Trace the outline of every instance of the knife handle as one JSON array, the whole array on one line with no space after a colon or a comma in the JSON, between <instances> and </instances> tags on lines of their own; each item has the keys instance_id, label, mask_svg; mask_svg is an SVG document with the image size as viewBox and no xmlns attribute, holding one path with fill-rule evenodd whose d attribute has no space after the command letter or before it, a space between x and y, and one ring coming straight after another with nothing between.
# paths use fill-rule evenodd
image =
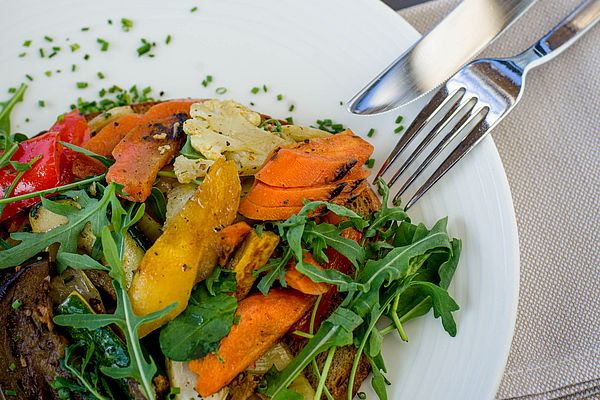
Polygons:
<instances>
[{"instance_id":1,"label":"knife handle","mask_svg":"<svg viewBox=\"0 0 600 400\"><path fill-rule=\"evenodd\" d=\"M561 53L577 40L600 20L600 0L587 0L583 2L555 27L527 50L513 58L513 61L525 71L547 62Z\"/></svg>"}]
</instances>

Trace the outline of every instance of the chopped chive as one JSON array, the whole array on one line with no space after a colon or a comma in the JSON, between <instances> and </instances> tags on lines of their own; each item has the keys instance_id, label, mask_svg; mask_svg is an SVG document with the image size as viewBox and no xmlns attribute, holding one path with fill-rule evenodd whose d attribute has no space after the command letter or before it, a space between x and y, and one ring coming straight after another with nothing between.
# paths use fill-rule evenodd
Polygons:
<instances>
[{"instance_id":1,"label":"chopped chive","mask_svg":"<svg viewBox=\"0 0 600 400\"><path fill-rule=\"evenodd\" d=\"M8 93L14 94L15 92L16 94L16 88L12 87L8 89Z\"/></svg>"},{"instance_id":2,"label":"chopped chive","mask_svg":"<svg viewBox=\"0 0 600 400\"><path fill-rule=\"evenodd\" d=\"M129 19L125 18L121 18L121 23L123 31L128 32L133 26L133 21Z\"/></svg>"},{"instance_id":3,"label":"chopped chive","mask_svg":"<svg viewBox=\"0 0 600 400\"><path fill-rule=\"evenodd\" d=\"M45 101L43 100L39 100L38 102L38 106L42 108L45 107Z\"/></svg>"},{"instance_id":4,"label":"chopped chive","mask_svg":"<svg viewBox=\"0 0 600 400\"><path fill-rule=\"evenodd\" d=\"M278 94L276 98L277 98L277 101L281 101L283 100L283 96L282 94Z\"/></svg>"},{"instance_id":5,"label":"chopped chive","mask_svg":"<svg viewBox=\"0 0 600 400\"><path fill-rule=\"evenodd\" d=\"M83 58L85 61L86 59L86 61L90 59L90 55L89 54L85 54Z\"/></svg>"},{"instance_id":6,"label":"chopped chive","mask_svg":"<svg viewBox=\"0 0 600 400\"><path fill-rule=\"evenodd\" d=\"M295 105L293 104L289 106L288 110L289 112L293 112L295 108Z\"/></svg>"},{"instance_id":7,"label":"chopped chive","mask_svg":"<svg viewBox=\"0 0 600 400\"><path fill-rule=\"evenodd\" d=\"M18 57L21 58L25 57L27 54L26 52L23 52L19 54Z\"/></svg>"},{"instance_id":8,"label":"chopped chive","mask_svg":"<svg viewBox=\"0 0 600 400\"><path fill-rule=\"evenodd\" d=\"M343 106L343 101L339 101L339 105L342 106Z\"/></svg>"},{"instance_id":9,"label":"chopped chive","mask_svg":"<svg viewBox=\"0 0 600 400\"><path fill-rule=\"evenodd\" d=\"M368 131L367 136L369 137L373 137L374 133L375 135L375 130L376 129L372 128Z\"/></svg>"},{"instance_id":10,"label":"chopped chive","mask_svg":"<svg viewBox=\"0 0 600 400\"><path fill-rule=\"evenodd\" d=\"M81 31L88 31L91 29L88 27L83 27L82 26Z\"/></svg>"},{"instance_id":11,"label":"chopped chive","mask_svg":"<svg viewBox=\"0 0 600 400\"><path fill-rule=\"evenodd\" d=\"M26 40L23 44L24 47L30 47L30 46L32 42L31 40Z\"/></svg>"},{"instance_id":12,"label":"chopped chive","mask_svg":"<svg viewBox=\"0 0 600 400\"><path fill-rule=\"evenodd\" d=\"M108 50L109 46L109 42L101 38L98 38L97 41L101 46L101 51L105 52L106 51Z\"/></svg>"},{"instance_id":13,"label":"chopped chive","mask_svg":"<svg viewBox=\"0 0 600 400\"><path fill-rule=\"evenodd\" d=\"M404 130L404 126L402 125L399 126L394 129L395 134L396 133L399 133L403 131Z\"/></svg>"},{"instance_id":14,"label":"chopped chive","mask_svg":"<svg viewBox=\"0 0 600 400\"><path fill-rule=\"evenodd\" d=\"M87 88L89 86L87 82L77 82L76 84L77 88L82 89Z\"/></svg>"},{"instance_id":15,"label":"chopped chive","mask_svg":"<svg viewBox=\"0 0 600 400\"><path fill-rule=\"evenodd\" d=\"M366 400L367 397L366 393L362 392L358 392L357 395L357 397L361 400Z\"/></svg>"},{"instance_id":16,"label":"chopped chive","mask_svg":"<svg viewBox=\"0 0 600 400\"><path fill-rule=\"evenodd\" d=\"M57 52L61 50L61 47L57 46L53 46L52 49L53 50Z\"/></svg>"},{"instance_id":17,"label":"chopped chive","mask_svg":"<svg viewBox=\"0 0 600 400\"><path fill-rule=\"evenodd\" d=\"M71 69L72 72L75 72L77 67L76 64L72 64Z\"/></svg>"},{"instance_id":18,"label":"chopped chive","mask_svg":"<svg viewBox=\"0 0 600 400\"><path fill-rule=\"evenodd\" d=\"M52 38L48 36L44 36L44 39L48 42L53 42L53 38Z\"/></svg>"},{"instance_id":19,"label":"chopped chive","mask_svg":"<svg viewBox=\"0 0 600 400\"><path fill-rule=\"evenodd\" d=\"M268 92L268 87L265 85L263 85L262 88L265 93Z\"/></svg>"},{"instance_id":20,"label":"chopped chive","mask_svg":"<svg viewBox=\"0 0 600 400\"><path fill-rule=\"evenodd\" d=\"M105 77L105 76L102 72L98 72L97 75L99 79L104 79Z\"/></svg>"},{"instance_id":21,"label":"chopped chive","mask_svg":"<svg viewBox=\"0 0 600 400\"><path fill-rule=\"evenodd\" d=\"M203 81L202 80L202 85L203 87L207 87L213 80L213 76L211 75L207 75Z\"/></svg>"},{"instance_id":22,"label":"chopped chive","mask_svg":"<svg viewBox=\"0 0 600 400\"><path fill-rule=\"evenodd\" d=\"M365 166L367 166L369 168L373 168L375 161L376 160L371 158L369 159L365 162Z\"/></svg>"},{"instance_id":23,"label":"chopped chive","mask_svg":"<svg viewBox=\"0 0 600 400\"><path fill-rule=\"evenodd\" d=\"M29 123L30 122L30 118L28 116L25 120L26 123Z\"/></svg>"},{"instance_id":24,"label":"chopped chive","mask_svg":"<svg viewBox=\"0 0 600 400\"><path fill-rule=\"evenodd\" d=\"M401 115L400 115L396 118L395 122L396 124L400 124L403 120L403 116Z\"/></svg>"},{"instance_id":25,"label":"chopped chive","mask_svg":"<svg viewBox=\"0 0 600 400\"><path fill-rule=\"evenodd\" d=\"M215 92L220 95L225 94L227 92L227 88L223 87L220 87L216 89Z\"/></svg>"},{"instance_id":26,"label":"chopped chive","mask_svg":"<svg viewBox=\"0 0 600 400\"><path fill-rule=\"evenodd\" d=\"M108 19L107 22L109 25L112 25L113 23L112 19Z\"/></svg>"},{"instance_id":27,"label":"chopped chive","mask_svg":"<svg viewBox=\"0 0 600 400\"><path fill-rule=\"evenodd\" d=\"M170 34L166 37L165 42L165 44L168 44L166 45L170 44L172 37Z\"/></svg>"},{"instance_id":28,"label":"chopped chive","mask_svg":"<svg viewBox=\"0 0 600 400\"><path fill-rule=\"evenodd\" d=\"M195 7L191 8L190 12L192 12L192 13L197 11L198 9L198 7L197 6L193 6Z\"/></svg>"},{"instance_id":29,"label":"chopped chive","mask_svg":"<svg viewBox=\"0 0 600 400\"><path fill-rule=\"evenodd\" d=\"M33 77L31 75L27 74L25 76L29 81L33 81Z\"/></svg>"},{"instance_id":30,"label":"chopped chive","mask_svg":"<svg viewBox=\"0 0 600 400\"><path fill-rule=\"evenodd\" d=\"M52 53L48 55L48 58L52 58L58 54L56 53L58 52L54 51Z\"/></svg>"},{"instance_id":31,"label":"chopped chive","mask_svg":"<svg viewBox=\"0 0 600 400\"><path fill-rule=\"evenodd\" d=\"M293 119L294 118L290 116L284 119L289 123L287 124L292 124L294 123Z\"/></svg>"},{"instance_id":32,"label":"chopped chive","mask_svg":"<svg viewBox=\"0 0 600 400\"><path fill-rule=\"evenodd\" d=\"M143 37L141 40L142 45L141 46L137 48L137 53L140 57L150 51L152 47L152 44L145 39Z\"/></svg>"},{"instance_id":33,"label":"chopped chive","mask_svg":"<svg viewBox=\"0 0 600 400\"><path fill-rule=\"evenodd\" d=\"M9 366L8 369L13 372L16 370L16 365L13 361Z\"/></svg>"},{"instance_id":34,"label":"chopped chive","mask_svg":"<svg viewBox=\"0 0 600 400\"><path fill-rule=\"evenodd\" d=\"M78 50L79 48L80 50L80 45L76 43L74 43L70 45L70 48L72 52L74 52Z\"/></svg>"},{"instance_id":35,"label":"chopped chive","mask_svg":"<svg viewBox=\"0 0 600 400\"><path fill-rule=\"evenodd\" d=\"M43 73L48 77L50 77L52 75L52 71L48 70Z\"/></svg>"},{"instance_id":36,"label":"chopped chive","mask_svg":"<svg viewBox=\"0 0 600 400\"><path fill-rule=\"evenodd\" d=\"M17 394L16 390L8 389L9 390L5 390L4 393L8 396L16 396Z\"/></svg>"},{"instance_id":37,"label":"chopped chive","mask_svg":"<svg viewBox=\"0 0 600 400\"><path fill-rule=\"evenodd\" d=\"M260 90L260 88L258 87L254 87L251 89L251 93L253 94L257 94Z\"/></svg>"},{"instance_id":38,"label":"chopped chive","mask_svg":"<svg viewBox=\"0 0 600 400\"><path fill-rule=\"evenodd\" d=\"M43 48L39 48L39 51L40 57L44 58L45 57L45 53Z\"/></svg>"},{"instance_id":39,"label":"chopped chive","mask_svg":"<svg viewBox=\"0 0 600 400\"><path fill-rule=\"evenodd\" d=\"M13 310L17 310L22 304L22 300L18 299L15 299L11 306Z\"/></svg>"}]
</instances>

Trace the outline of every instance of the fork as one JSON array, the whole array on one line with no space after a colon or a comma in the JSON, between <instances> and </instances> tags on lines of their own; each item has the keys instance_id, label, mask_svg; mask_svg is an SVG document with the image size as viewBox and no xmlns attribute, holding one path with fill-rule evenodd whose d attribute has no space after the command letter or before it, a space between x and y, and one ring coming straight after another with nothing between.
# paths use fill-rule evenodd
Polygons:
<instances>
[{"instance_id":1,"label":"fork","mask_svg":"<svg viewBox=\"0 0 600 400\"><path fill-rule=\"evenodd\" d=\"M480 142L517 104L523 93L526 74L532 69L552 59L571 45L598 22L600 18L600 0L585 0L556 26L538 41L522 53L510 58L480 59L468 64L454 75L434 94L432 98L420 112L401 138L375 177L375 182L392 167L413 139L421 134L425 136L412 152L394 173L388 183L390 187L400 179L428 145L443 131L448 132L402 185L393 199L395 203L448 145L457 137L464 137L459 143L425 182L415 193L406 204L405 209L410 208L462 158Z\"/></svg>"}]
</instances>

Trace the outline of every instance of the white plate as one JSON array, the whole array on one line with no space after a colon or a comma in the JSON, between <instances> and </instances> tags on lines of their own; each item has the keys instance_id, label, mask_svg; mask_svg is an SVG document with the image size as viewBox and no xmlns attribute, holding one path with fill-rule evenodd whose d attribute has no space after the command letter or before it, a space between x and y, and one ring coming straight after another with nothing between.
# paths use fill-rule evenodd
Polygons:
<instances>
[{"instance_id":1,"label":"white plate","mask_svg":"<svg viewBox=\"0 0 600 400\"><path fill-rule=\"evenodd\" d=\"M344 123L363 135L373 126L377 131L372 140L376 147L376 157L379 164L398 138L393 133L395 113L369 118L350 116L339 103L350 96L418 37L417 32L395 13L376 0L228 0L185 1L143 0L80 1L5 0L1 3L0 24L3 29L0 50L0 87L3 91L25 80L25 73L33 77L24 103L15 114L16 129L31 133L44 129L78 97L93 98L100 88L114 83L124 87L152 85L156 92L164 90L166 97L212 97L217 86L229 89L223 97L254 103L257 110L282 118L292 114L296 122L308 124L319 118L329 117ZM457 314L458 336L452 339L444 332L439 321L429 316L410 323L407 328L410 339L408 345L393 337L384 343L391 385L390 399L492 399L496 393L508 353L515 320L518 289L518 247L516 225L509 189L499 156L491 139L487 139L415 207L412 216L429 224L441 216L450 216L449 231L463 240L464 252L451 292L462 308ZM138 57L136 51L142 37L157 42L154 58ZM63 49L52 59L38 57L38 49L59 46ZM127 34L120 29L121 16L133 19L135 26ZM267 84L270 92L252 95L250 88ZM97 37L111 42L107 52L100 52ZM416 113L414 108L400 110L407 122ZM207 89L201 82L208 73L215 79ZM77 89L74 82L89 82L89 89ZM82 47L73 54L67 47L75 42ZM33 40L30 48L21 47L24 40ZM95 75L102 71L107 78L101 82ZM37 100L45 100L46 108L39 108ZM43 35L53 37L54 43L44 41ZM169 33L173 41L167 46L164 42ZM50 79L43 74L46 70L54 71ZM82 61L85 53L92 55L89 61ZM295 104L295 112L288 112L289 104ZM77 64L77 72L71 73L71 64ZM286 97L277 102L275 96L280 93ZM24 58L17 57L20 52L28 52ZM91 27L89 32L80 31L85 26ZM196 5L199 11L189 12Z\"/></svg>"}]
</instances>

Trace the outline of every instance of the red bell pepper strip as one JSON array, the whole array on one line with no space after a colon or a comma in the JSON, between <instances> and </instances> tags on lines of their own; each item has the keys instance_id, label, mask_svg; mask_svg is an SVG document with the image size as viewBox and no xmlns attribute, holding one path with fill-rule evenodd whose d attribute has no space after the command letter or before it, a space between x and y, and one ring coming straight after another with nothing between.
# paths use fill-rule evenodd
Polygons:
<instances>
[{"instance_id":1,"label":"red bell pepper strip","mask_svg":"<svg viewBox=\"0 0 600 400\"><path fill-rule=\"evenodd\" d=\"M21 163L29 162L38 155L43 156L29 170L25 172L10 195L12 197L47 189L73 182L72 165L77 153L60 145L59 140L80 146L90 139L89 129L85 118L75 109L64 116L51 127L49 131L41 135L22 142L11 160ZM38 202L40 198L36 197L7 204L0 216L0 222L13 216L20 211ZM0 198L3 198L5 193L18 174L11 165L0 170Z\"/></svg>"}]
</instances>

